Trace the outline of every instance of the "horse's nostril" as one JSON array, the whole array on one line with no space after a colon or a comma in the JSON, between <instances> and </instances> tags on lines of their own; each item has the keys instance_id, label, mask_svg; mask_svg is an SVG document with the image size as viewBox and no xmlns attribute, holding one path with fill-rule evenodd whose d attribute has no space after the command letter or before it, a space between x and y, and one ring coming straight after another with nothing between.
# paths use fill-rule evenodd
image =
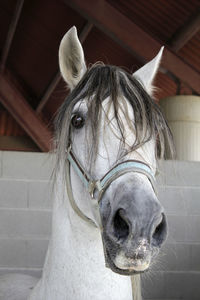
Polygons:
<instances>
[{"instance_id":1,"label":"horse's nostril","mask_svg":"<svg viewBox=\"0 0 200 300\"><path fill-rule=\"evenodd\" d=\"M128 237L129 233L129 227L128 223L123 215L123 210L121 209L119 209L116 213L113 220L114 232L115 237L119 240L124 241Z\"/></svg>"},{"instance_id":2,"label":"horse's nostril","mask_svg":"<svg viewBox=\"0 0 200 300\"><path fill-rule=\"evenodd\" d=\"M157 245L158 246L160 246L166 238L167 234L167 225L166 218L164 214L162 214L162 218L158 225L156 227L154 231L152 236L153 240L153 243Z\"/></svg>"}]
</instances>

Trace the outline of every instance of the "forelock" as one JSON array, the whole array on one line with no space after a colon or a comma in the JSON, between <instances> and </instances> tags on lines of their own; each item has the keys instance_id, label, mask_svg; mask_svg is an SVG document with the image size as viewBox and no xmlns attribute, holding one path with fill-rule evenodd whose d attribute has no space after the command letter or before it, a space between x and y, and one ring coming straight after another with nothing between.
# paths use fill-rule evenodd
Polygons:
<instances>
[{"instance_id":1,"label":"forelock","mask_svg":"<svg viewBox=\"0 0 200 300\"><path fill-rule=\"evenodd\" d=\"M159 156L163 156L165 147L167 142L171 150L172 148L172 142L171 133L167 124L158 106L152 98L147 93L140 83L132 75L118 67L100 64L95 64L87 71L80 82L66 99L60 109L55 122L56 131L57 163L61 160L65 161L66 157L65 152L67 146L70 140L70 127L71 115L74 105L79 101L84 99L90 103L88 110L88 117L90 120L93 146L91 159L94 160L97 153L98 143L98 137L97 133L100 122L102 107L102 102L109 96L114 109L114 113L121 135L122 141L125 141L124 128L119 116L119 110L121 95L128 101L132 108L134 115L134 122L132 124L136 137L133 145L131 151L133 151L148 141L153 138L157 140L157 144L159 151Z\"/></svg>"}]
</instances>

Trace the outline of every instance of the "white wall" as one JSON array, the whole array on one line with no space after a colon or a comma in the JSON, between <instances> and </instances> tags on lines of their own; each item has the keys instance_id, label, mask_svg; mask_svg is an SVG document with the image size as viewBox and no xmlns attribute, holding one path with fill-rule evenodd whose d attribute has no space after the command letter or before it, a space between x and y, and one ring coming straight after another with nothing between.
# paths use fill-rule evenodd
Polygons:
<instances>
[{"instance_id":1,"label":"white wall","mask_svg":"<svg viewBox=\"0 0 200 300\"><path fill-rule=\"evenodd\" d=\"M40 276L48 243L48 240L51 229L51 207L52 203L51 192L52 186L49 180L52 173L53 160L49 155L41 153L0 152L0 274L7 272L20 272ZM162 164L161 173L158 177L160 199L166 210L168 217L170 234L166 245L161 253L160 257L154 267L152 272L143 276L143 291L145 299L174 299L183 299L187 300L200 299L200 188L199 184L200 180L200 163L192 162L172 162L168 161Z\"/></svg>"},{"instance_id":2,"label":"white wall","mask_svg":"<svg viewBox=\"0 0 200 300\"><path fill-rule=\"evenodd\" d=\"M161 253L157 263L153 268L152 274L143 276L144 297L150 299L173 299L200 300L200 162L166 161L162 164L161 173L158 177L160 200L164 206L168 217L169 229L169 235L168 240Z\"/></svg>"},{"instance_id":3,"label":"white wall","mask_svg":"<svg viewBox=\"0 0 200 300\"><path fill-rule=\"evenodd\" d=\"M41 153L4 152L0 152L0 274L7 272L11 272L15 271L40 276L43 264L49 237L51 230L51 210L52 200L51 196L52 186L50 180L53 164L52 159L49 155Z\"/></svg>"}]
</instances>

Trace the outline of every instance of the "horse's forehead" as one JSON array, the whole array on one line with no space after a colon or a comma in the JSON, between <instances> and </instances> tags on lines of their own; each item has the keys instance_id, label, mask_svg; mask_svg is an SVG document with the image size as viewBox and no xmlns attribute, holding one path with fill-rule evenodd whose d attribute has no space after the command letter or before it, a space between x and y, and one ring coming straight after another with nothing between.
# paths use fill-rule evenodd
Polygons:
<instances>
[{"instance_id":1,"label":"horse's forehead","mask_svg":"<svg viewBox=\"0 0 200 300\"><path fill-rule=\"evenodd\" d=\"M129 115L125 117L129 117L129 119L134 119L134 113L130 103L129 102L125 97L121 96L119 96L118 103L119 103L118 108L118 115L122 117L122 115L128 114ZM105 117L110 120L113 119L114 114L115 112L115 108L113 102L109 96L102 101L102 116L104 120ZM86 114L91 103L88 103L94 100L92 99L95 97L91 97L90 100L86 99L82 99L77 102L74 106L72 113L76 112L78 111L83 113Z\"/></svg>"},{"instance_id":2,"label":"horse's forehead","mask_svg":"<svg viewBox=\"0 0 200 300\"><path fill-rule=\"evenodd\" d=\"M134 112L132 107L129 101L123 96L119 96L118 100L117 111L118 119L123 122L123 126L125 126L124 130L125 129L127 124L130 122L128 121L134 121ZM116 105L114 105L113 101L108 97L103 101L102 106L104 114L103 115L103 120L104 122L104 118L109 121L109 124L115 123Z\"/></svg>"},{"instance_id":3,"label":"horse's forehead","mask_svg":"<svg viewBox=\"0 0 200 300\"><path fill-rule=\"evenodd\" d=\"M82 99L78 101L74 106L72 112L73 113L78 112L76 111L81 111L86 113L88 109L88 105L86 100L84 99Z\"/></svg>"}]
</instances>

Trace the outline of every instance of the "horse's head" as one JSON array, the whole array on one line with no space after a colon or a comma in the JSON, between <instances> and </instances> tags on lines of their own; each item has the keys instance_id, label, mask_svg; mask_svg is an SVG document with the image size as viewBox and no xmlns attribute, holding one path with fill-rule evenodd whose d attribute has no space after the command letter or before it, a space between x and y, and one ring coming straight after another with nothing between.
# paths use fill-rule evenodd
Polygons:
<instances>
[{"instance_id":1,"label":"horse's head","mask_svg":"<svg viewBox=\"0 0 200 300\"><path fill-rule=\"evenodd\" d=\"M95 218L97 211L94 212L91 204L99 198L100 223L107 265L115 272L128 275L147 270L151 262L157 254L167 235L167 225L165 213L157 198L153 182L153 178L156 171L156 157L163 154L164 140L171 138L169 129L158 107L151 98L153 80L159 65L162 51L149 63L132 75L117 67L97 64L87 70L84 60L83 50L77 36L75 26L67 32L61 42L59 52L59 60L61 73L71 90L70 94L60 110L57 120L58 158L67 158L66 150L70 144L71 150L71 162L83 175L76 176L72 167L71 174L72 186L75 202L81 210L83 214L98 222ZM98 185L93 186L93 199L87 189L91 178L98 182ZM103 186L103 180L107 181L104 188L99 187L99 183ZM80 188L74 188L74 181ZM86 180L85 187L82 181Z\"/></svg>"}]
</instances>

